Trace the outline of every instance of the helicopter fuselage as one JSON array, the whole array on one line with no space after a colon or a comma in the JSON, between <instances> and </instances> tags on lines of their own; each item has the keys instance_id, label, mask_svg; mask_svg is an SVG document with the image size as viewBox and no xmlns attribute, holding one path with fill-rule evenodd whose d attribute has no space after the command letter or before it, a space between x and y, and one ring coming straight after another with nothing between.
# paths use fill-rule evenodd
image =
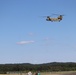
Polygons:
<instances>
[{"instance_id":1,"label":"helicopter fuselage","mask_svg":"<svg viewBox=\"0 0 76 75\"><path fill-rule=\"evenodd\" d=\"M60 21L62 19L54 18L48 18L45 20L49 21L53 21L51 22L56 21Z\"/></svg>"},{"instance_id":2,"label":"helicopter fuselage","mask_svg":"<svg viewBox=\"0 0 76 75\"><path fill-rule=\"evenodd\" d=\"M51 22L55 21L59 21L59 23L62 19L62 15L61 15L56 18L52 18L48 16L47 15L47 19L45 20L49 21L53 21Z\"/></svg>"}]
</instances>

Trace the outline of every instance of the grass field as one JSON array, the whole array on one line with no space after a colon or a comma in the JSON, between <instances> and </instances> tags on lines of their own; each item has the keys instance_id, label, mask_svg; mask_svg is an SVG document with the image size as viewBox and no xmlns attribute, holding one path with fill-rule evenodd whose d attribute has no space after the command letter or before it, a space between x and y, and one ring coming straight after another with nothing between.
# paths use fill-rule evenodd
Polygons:
<instances>
[{"instance_id":1,"label":"grass field","mask_svg":"<svg viewBox=\"0 0 76 75\"><path fill-rule=\"evenodd\" d=\"M64 71L62 72L41 72L40 75L76 75L76 71ZM21 73L17 74L13 73L15 74L0 74L1 75L27 75L27 73ZM33 75L34 75L34 74L33 73Z\"/></svg>"},{"instance_id":2,"label":"grass field","mask_svg":"<svg viewBox=\"0 0 76 75\"><path fill-rule=\"evenodd\" d=\"M76 75L76 71L65 71L61 72L49 72L41 73L41 75Z\"/></svg>"}]
</instances>

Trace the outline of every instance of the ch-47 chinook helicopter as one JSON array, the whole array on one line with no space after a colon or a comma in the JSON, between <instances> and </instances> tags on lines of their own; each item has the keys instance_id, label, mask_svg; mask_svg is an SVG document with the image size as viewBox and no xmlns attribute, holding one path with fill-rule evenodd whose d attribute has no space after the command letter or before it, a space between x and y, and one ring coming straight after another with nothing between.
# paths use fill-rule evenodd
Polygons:
<instances>
[{"instance_id":1,"label":"ch-47 chinook helicopter","mask_svg":"<svg viewBox=\"0 0 76 75\"><path fill-rule=\"evenodd\" d=\"M46 16L46 21L57 22L57 21L60 22L63 18L64 15L60 15L59 16L55 18L48 16ZM59 14L52 14L54 15L58 15ZM45 16L44 15L44 17L45 17Z\"/></svg>"}]
</instances>

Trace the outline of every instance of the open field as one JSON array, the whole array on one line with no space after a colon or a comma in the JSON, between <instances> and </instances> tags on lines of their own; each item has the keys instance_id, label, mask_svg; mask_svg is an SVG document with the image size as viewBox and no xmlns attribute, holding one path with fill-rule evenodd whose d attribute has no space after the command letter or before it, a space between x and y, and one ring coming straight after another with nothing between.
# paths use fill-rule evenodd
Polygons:
<instances>
[{"instance_id":1,"label":"open field","mask_svg":"<svg viewBox=\"0 0 76 75\"><path fill-rule=\"evenodd\" d=\"M43 75L76 75L76 71L65 71L61 72L43 72L39 74ZM13 73L15 74L0 74L1 75L27 75L27 73L21 73L17 74ZM34 75L34 74L33 73L33 75Z\"/></svg>"},{"instance_id":2,"label":"open field","mask_svg":"<svg viewBox=\"0 0 76 75\"><path fill-rule=\"evenodd\" d=\"M45 73L41 73L41 75L76 75L76 71L64 71L62 72L51 72Z\"/></svg>"}]
</instances>

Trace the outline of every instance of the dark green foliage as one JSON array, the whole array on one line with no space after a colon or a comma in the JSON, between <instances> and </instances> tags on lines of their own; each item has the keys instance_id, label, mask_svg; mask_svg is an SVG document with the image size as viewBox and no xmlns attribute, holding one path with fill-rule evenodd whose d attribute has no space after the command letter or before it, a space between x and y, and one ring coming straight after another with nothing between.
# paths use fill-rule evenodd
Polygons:
<instances>
[{"instance_id":1,"label":"dark green foliage","mask_svg":"<svg viewBox=\"0 0 76 75\"><path fill-rule=\"evenodd\" d=\"M52 71L50 72L55 71L76 71L76 63L68 62L69 63L64 63L60 62L62 63L58 62L53 62L51 63L37 64L21 63L23 64L0 64L0 73L5 73L11 71L27 71L25 72L29 71L29 70L34 72L35 71L43 71L41 72L45 71L49 72Z\"/></svg>"}]
</instances>

